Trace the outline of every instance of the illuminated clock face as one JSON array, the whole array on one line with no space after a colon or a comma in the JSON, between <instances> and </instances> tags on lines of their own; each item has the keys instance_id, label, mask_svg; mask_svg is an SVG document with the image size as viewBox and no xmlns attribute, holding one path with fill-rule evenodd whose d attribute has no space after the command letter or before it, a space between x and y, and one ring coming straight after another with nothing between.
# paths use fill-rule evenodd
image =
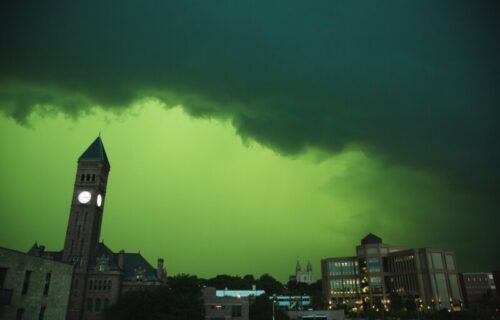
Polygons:
<instances>
[{"instance_id":1,"label":"illuminated clock face","mask_svg":"<svg viewBox=\"0 0 500 320\"><path fill-rule=\"evenodd\" d=\"M102 196L99 194L98 193L97 200L97 206L100 207L101 207L102 203Z\"/></svg>"},{"instance_id":2,"label":"illuminated clock face","mask_svg":"<svg viewBox=\"0 0 500 320\"><path fill-rule=\"evenodd\" d=\"M88 203L91 199L91 193L87 191L82 191L78 196L78 201L83 204Z\"/></svg>"}]
</instances>

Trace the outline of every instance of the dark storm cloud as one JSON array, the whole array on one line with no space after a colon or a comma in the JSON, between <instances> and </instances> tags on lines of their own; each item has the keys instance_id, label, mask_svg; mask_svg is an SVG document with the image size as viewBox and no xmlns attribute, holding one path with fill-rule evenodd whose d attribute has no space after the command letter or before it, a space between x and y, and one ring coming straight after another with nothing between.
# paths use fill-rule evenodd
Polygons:
<instances>
[{"instance_id":1,"label":"dark storm cloud","mask_svg":"<svg viewBox=\"0 0 500 320\"><path fill-rule=\"evenodd\" d=\"M36 105L55 105L68 114L76 114L96 103L105 108L126 108L135 99L148 92L175 103L181 102L192 115L231 117L239 133L287 154L299 152L309 145L335 151L349 144L359 144L390 161L434 171L471 190L498 193L499 168L498 124L500 33L495 2L451 1L292 2L178 1L128 1L83 3L40 1L19 1L12 4L1 4L0 109L23 122Z\"/></svg>"}]
</instances>

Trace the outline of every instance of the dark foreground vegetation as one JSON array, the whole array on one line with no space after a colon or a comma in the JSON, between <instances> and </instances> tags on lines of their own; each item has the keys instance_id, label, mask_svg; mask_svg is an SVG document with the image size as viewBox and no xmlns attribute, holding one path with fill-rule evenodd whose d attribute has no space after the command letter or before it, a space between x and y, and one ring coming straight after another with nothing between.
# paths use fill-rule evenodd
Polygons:
<instances>
[{"instance_id":1,"label":"dark foreground vegetation","mask_svg":"<svg viewBox=\"0 0 500 320\"><path fill-rule=\"evenodd\" d=\"M119 301L105 310L105 320L204 320L204 311L202 293L202 287L214 287L219 290L250 290L255 286L257 290L264 290L266 294L251 299L249 314L251 320L271 320L273 315L273 295L308 295L312 297L312 307L317 310L324 309L324 303L321 290L321 280L309 285L301 283L289 282L284 285L269 275L265 274L258 278L248 275L243 277L224 275L219 275L210 279L203 279L188 275L180 275L168 278L168 285L148 289L129 292L123 295ZM386 312L382 311L370 310L361 314L351 313L346 309L346 314L349 318L401 320L405 319L438 320L483 320L500 319L500 303L498 298L485 296L484 304L479 309L460 312L449 312L445 310L430 312L422 312L417 310L416 304L401 301L393 296L391 300L393 304L391 310ZM285 320L290 319L283 311L275 309L275 320Z\"/></svg>"}]
</instances>

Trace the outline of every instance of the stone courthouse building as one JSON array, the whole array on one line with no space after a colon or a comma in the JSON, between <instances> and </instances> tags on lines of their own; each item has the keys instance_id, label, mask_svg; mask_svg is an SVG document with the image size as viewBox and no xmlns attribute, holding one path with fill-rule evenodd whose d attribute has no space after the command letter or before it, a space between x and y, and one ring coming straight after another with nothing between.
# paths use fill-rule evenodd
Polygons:
<instances>
[{"instance_id":1,"label":"stone courthouse building","mask_svg":"<svg viewBox=\"0 0 500 320\"><path fill-rule=\"evenodd\" d=\"M73 273L73 268L71 264L50 260L9 249L0 247L0 319L11 320L21 319L56 320L62 320L66 319L68 303L69 299Z\"/></svg>"},{"instance_id":2,"label":"stone courthouse building","mask_svg":"<svg viewBox=\"0 0 500 320\"><path fill-rule=\"evenodd\" d=\"M106 201L106 190L110 169L110 165L100 135L78 159L78 165L76 174L69 218L63 251L46 251L43 246L33 245L28 253L32 255L69 263L73 265L73 277L67 315L67 320L84 320L101 319L103 308L116 302L120 295L127 291L150 286L163 285L166 275L162 258L158 259L156 268L152 267L140 253L114 252L103 243L99 241L100 236L104 205Z\"/></svg>"}]
</instances>

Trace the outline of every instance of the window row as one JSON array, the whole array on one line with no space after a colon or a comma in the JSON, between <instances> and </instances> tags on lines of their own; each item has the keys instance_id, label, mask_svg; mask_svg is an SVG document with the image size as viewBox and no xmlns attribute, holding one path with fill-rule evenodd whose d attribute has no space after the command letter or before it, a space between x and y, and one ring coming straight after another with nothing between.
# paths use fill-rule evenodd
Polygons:
<instances>
[{"instance_id":1,"label":"window row","mask_svg":"<svg viewBox=\"0 0 500 320\"><path fill-rule=\"evenodd\" d=\"M89 298L87 300L87 309L86 307L87 312L99 312L101 311L109 305L109 299L107 298L102 299L98 298L95 299Z\"/></svg>"},{"instance_id":2,"label":"window row","mask_svg":"<svg viewBox=\"0 0 500 320\"><path fill-rule=\"evenodd\" d=\"M330 276L349 275L357 275L358 273L358 265L357 261L349 260L351 261L329 261L328 264L329 274Z\"/></svg>"},{"instance_id":3,"label":"window row","mask_svg":"<svg viewBox=\"0 0 500 320\"><path fill-rule=\"evenodd\" d=\"M39 311L38 316L38 320L43 320L45 319L45 315L46 307L45 305L42 305ZM18 308L16 314L16 320L23 320L24 318L24 308Z\"/></svg>"},{"instance_id":4,"label":"window row","mask_svg":"<svg viewBox=\"0 0 500 320\"><path fill-rule=\"evenodd\" d=\"M95 174L89 175L91 174L81 174L80 179L81 182L85 182L84 181L88 182L92 181L90 182L95 182L96 175Z\"/></svg>"},{"instance_id":5,"label":"window row","mask_svg":"<svg viewBox=\"0 0 500 320\"><path fill-rule=\"evenodd\" d=\"M110 291L112 286L112 281L110 280L89 280L89 285L88 287L89 291L95 290L98 291Z\"/></svg>"},{"instance_id":6,"label":"window row","mask_svg":"<svg viewBox=\"0 0 500 320\"><path fill-rule=\"evenodd\" d=\"M32 272L31 270L27 270L26 269L22 287L21 294L24 295L28 293L31 277ZM43 290L43 295L46 296L48 295L51 281L51 274L50 272L45 274L45 280Z\"/></svg>"}]
</instances>

